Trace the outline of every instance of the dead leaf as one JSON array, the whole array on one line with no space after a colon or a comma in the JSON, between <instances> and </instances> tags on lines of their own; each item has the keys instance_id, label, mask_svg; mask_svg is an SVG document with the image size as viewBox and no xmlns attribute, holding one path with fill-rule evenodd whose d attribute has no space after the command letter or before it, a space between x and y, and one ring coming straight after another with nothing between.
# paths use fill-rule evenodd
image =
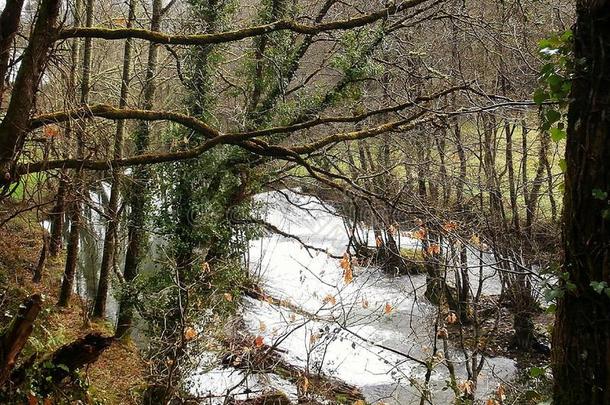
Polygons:
<instances>
[{"instance_id":1,"label":"dead leaf","mask_svg":"<svg viewBox=\"0 0 610 405\"><path fill-rule=\"evenodd\" d=\"M459 227L458 226L457 222L453 221L448 221L443 225L443 229L448 232L450 232L455 230Z\"/></svg>"},{"instance_id":2,"label":"dead leaf","mask_svg":"<svg viewBox=\"0 0 610 405\"><path fill-rule=\"evenodd\" d=\"M470 239L470 243L475 246L477 247L480 246L480 238L477 234L473 234Z\"/></svg>"},{"instance_id":3,"label":"dead leaf","mask_svg":"<svg viewBox=\"0 0 610 405\"><path fill-rule=\"evenodd\" d=\"M376 237L375 239L377 248L379 248L383 246L383 239L382 241L381 237L377 236Z\"/></svg>"},{"instance_id":4,"label":"dead leaf","mask_svg":"<svg viewBox=\"0 0 610 405\"><path fill-rule=\"evenodd\" d=\"M352 270L351 259L348 253L344 253L343 257L340 262L340 266L343 268L343 276L345 284L350 284L353 279L353 274Z\"/></svg>"},{"instance_id":5,"label":"dead leaf","mask_svg":"<svg viewBox=\"0 0 610 405\"><path fill-rule=\"evenodd\" d=\"M56 125L50 124L52 125L45 125L43 128L43 134L48 137L55 137L59 135L60 134L59 127Z\"/></svg>"},{"instance_id":6,"label":"dead leaf","mask_svg":"<svg viewBox=\"0 0 610 405\"><path fill-rule=\"evenodd\" d=\"M475 385L473 381L469 380L468 380L458 384L458 386L459 390L465 394L470 395L472 395L474 391Z\"/></svg>"},{"instance_id":7,"label":"dead leaf","mask_svg":"<svg viewBox=\"0 0 610 405\"><path fill-rule=\"evenodd\" d=\"M456 314L452 312L446 318L446 322L449 324L455 324L457 321L457 316Z\"/></svg>"},{"instance_id":8,"label":"dead leaf","mask_svg":"<svg viewBox=\"0 0 610 405\"><path fill-rule=\"evenodd\" d=\"M264 322L259 320L259 331L261 332L265 332L267 328L266 324Z\"/></svg>"},{"instance_id":9,"label":"dead leaf","mask_svg":"<svg viewBox=\"0 0 610 405\"><path fill-rule=\"evenodd\" d=\"M301 388L303 393L307 393L308 391L309 385L309 381L307 377L303 377L303 382L302 380Z\"/></svg>"},{"instance_id":10,"label":"dead leaf","mask_svg":"<svg viewBox=\"0 0 610 405\"><path fill-rule=\"evenodd\" d=\"M229 302L232 302L233 301L233 297L232 294L227 292L223 294L225 300Z\"/></svg>"},{"instance_id":11,"label":"dead leaf","mask_svg":"<svg viewBox=\"0 0 610 405\"><path fill-rule=\"evenodd\" d=\"M256 337L254 342L256 347L258 348L262 347L264 343L264 339L262 335L261 337L260 335Z\"/></svg>"},{"instance_id":12,"label":"dead leaf","mask_svg":"<svg viewBox=\"0 0 610 405\"><path fill-rule=\"evenodd\" d=\"M368 300L363 298L362 301L362 306L365 310L366 309L369 307L369 303Z\"/></svg>"},{"instance_id":13,"label":"dead leaf","mask_svg":"<svg viewBox=\"0 0 610 405\"><path fill-rule=\"evenodd\" d=\"M333 296L329 294L327 294L322 300L323 303L329 303L333 305L336 303L336 298Z\"/></svg>"},{"instance_id":14,"label":"dead leaf","mask_svg":"<svg viewBox=\"0 0 610 405\"><path fill-rule=\"evenodd\" d=\"M424 240L426 237L426 230L423 228L419 228L417 231L413 232L413 237L416 239L420 240Z\"/></svg>"},{"instance_id":15,"label":"dead leaf","mask_svg":"<svg viewBox=\"0 0 610 405\"><path fill-rule=\"evenodd\" d=\"M506 398L505 389L503 385L501 384L499 384L495 394L496 394L496 398L500 401L504 401Z\"/></svg>"},{"instance_id":16,"label":"dead leaf","mask_svg":"<svg viewBox=\"0 0 610 405\"><path fill-rule=\"evenodd\" d=\"M197 333L194 328L190 327L187 327L184 332L184 339L187 341L189 341L195 338L197 334Z\"/></svg>"},{"instance_id":17,"label":"dead leaf","mask_svg":"<svg viewBox=\"0 0 610 405\"><path fill-rule=\"evenodd\" d=\"M396 235L397 231L397 229L393 224L388 227L388 233L393 236Z\"/></svg>"},{"instance_id":18,"label":"dead leaf","mask_svg":"<svg viewBox=\"0 0 610 405\"><path fill-rule=\"evenodd\" d=\"M309 339L310 345L312 345L319 340L320 336L319 334L311 334Z\"/></svg>"},{"instance_id":19,"label":"dead leaf","mask_svg":"<svg viewBox=\"0 0 610 405\"><path fill-rule=\"evenodd\" d=\"M440 254L440 245L436 243L433 243L429 245L427 249L427 253L430 255Z\"/></svg>"},{"instance_id":20,"label":"dead leaf","mask_svg":"<svg viewBox=\"0 0 610 405\"><path fill-rule=\"evenodd\" d=\"M393 308L391 304L390 303L386 303L384 309L384 313L386 314L390 314L392 312Z\"/></svg>"},{"instance_id":21,"label":"dead leaf","mask_svg":"<svg viewBox=\"0 0 610 405\"><path fill-rule=\"evenodd\" d=\"M446 328L440 328L437 333L437 338L442 339L447 339L448 337L448 332Z\"/></svg>"}]
</instances>

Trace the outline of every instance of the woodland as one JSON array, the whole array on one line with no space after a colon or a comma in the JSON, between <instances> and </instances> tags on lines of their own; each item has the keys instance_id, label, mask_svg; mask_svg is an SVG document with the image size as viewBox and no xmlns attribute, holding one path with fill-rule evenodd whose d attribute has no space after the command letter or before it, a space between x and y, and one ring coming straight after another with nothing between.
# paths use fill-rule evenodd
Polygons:
<instances>
[{"instance_id":1,"label":"woodland","mask_svg":"<svg viewBox=\"0 0 610 405\"><path fill-rule=\"evenodd\" d=\"M610 0L0 0L0 404L378 404L507 404L610 405Z\"/></svg>"}]
</instances>

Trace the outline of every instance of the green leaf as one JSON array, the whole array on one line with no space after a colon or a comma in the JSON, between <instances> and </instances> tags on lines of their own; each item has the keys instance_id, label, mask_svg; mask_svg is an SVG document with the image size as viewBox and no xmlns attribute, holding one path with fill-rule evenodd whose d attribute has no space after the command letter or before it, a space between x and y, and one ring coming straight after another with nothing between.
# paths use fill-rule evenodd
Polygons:
<instances>
[{"instance_id":1,"label":"green leaf","mask_svg":"<svg viewBox=\"0 0 610 405\"><path fill-rule=\"evenodd\" d=\"M545 370L543 368L537 367L532 367L529 372L530 376L530 377L535 378L539 377L545 374Z\"/></svg>"},{"instance_id":2,"label":"green leaf","mask_svg":"<svg viewBox=\"0 0 610 405\"><path fill-rule=\"evenodd\" d=\"M597 199L599 200L603 200L607 199L608 195L608 193L599 189L593 189L592 192L592 196Z\"/></svg>"},{"instance_id":3,"label":"green leaf","mask_svg":"<svg viewBox=\"0 0 610 405\"><path fill-rule=\"evenodd\" d=\"M601 294L608 286L606 282L604 281L599 282L595 281L591 281L590 284L590 285L596 293Z\"/></svg>"},{"instance_id":4,"label":"green leaf","mask_svg":"<svg viewBox=\"0 0 610 405\"><path fill-rule=\"evenodd\" d=\"M558 142L566 138L567 135L565 131L557 127L554 127L550 129L550 131L551 137L554 142Z\"/></svg>"},{"instance_id":5,"label":"green leaf","mask_svg":"<svg viewBox=\"0 0 610 405\"><path fill-rule=\"evenodd\" d=\"M566 172L567 168L567 161L564 159L560 159L559 164L560 169L561 167L562 172Z\"/></svg>"},{"instance_id":6,"label":"green leaf","mask_svg":"<svg viewBox=\"0 0 610 405\"><path fill-rule=\"evenodd\" d=\"M540 105L544 103L549 97L548 93L546 93L543 89L539 88L537 89L536 89L533 95L533 101L538 105Z\"/></svg>"},{"instance_id":7,"label":"green leaf","mask_svg":"<svg viewBox=\"0 0 610 405\"><path fill-rule=\"evenodd\" d=\"M561 118L561 113L558 111L553 109L549 109L546 113L546 117L549 122L554 123L560 120Z\"/></svg>"}]
</instances>

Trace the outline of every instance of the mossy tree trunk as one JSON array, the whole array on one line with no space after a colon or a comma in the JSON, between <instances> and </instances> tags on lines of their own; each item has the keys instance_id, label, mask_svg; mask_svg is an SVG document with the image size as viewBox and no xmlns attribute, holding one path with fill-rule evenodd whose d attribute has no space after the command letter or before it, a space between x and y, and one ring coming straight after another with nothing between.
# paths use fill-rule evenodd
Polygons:
<instances>
[{"instance_id":1,"label":"mossy tree trunk","mask_svg":"<svg viewBox=\"0 0 610 405\"><path fill-rule=\"evenodd\" d=\"M563 243L564 255L562 271L567 272L574 287L566 291L564 297L559 300L553 338L554 404L559 405L577 405L610 404L610 297L605 292L599 293L593 289L591 283L610 283L610 220L608 198L610 191L610 68L610 0L591 1L581 0L577 2L577 20L574 32L574 56L577 63L572 85L571 102L569 107L566 154Z\"/></svg>"}]
</instances>

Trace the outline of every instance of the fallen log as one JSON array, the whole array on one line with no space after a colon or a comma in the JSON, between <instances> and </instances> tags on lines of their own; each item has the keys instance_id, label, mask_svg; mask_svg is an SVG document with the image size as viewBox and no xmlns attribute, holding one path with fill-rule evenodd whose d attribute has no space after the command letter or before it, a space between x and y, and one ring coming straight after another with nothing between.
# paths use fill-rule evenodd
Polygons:
<instances>
[{"instance_id":1,"label":"fallen log","mask_svg":"<svg viewBox=\"0 0 610 405\"><path fill-rule=\"evenodd\" d=\"M0 387L3 387L9 378L16 363L17 358L25 345L33 329L33 324L41 309L42 303L42 297L38 294L34 294L27 299L25 303L21 305L17 314L8 327L0 337Z\"/></svg>"},{"instance_id":2,"label":"fallen log","mask_svg":"<svg viewBox=\"0 0 610 405\"><path fill-rule=\"evenodd\" d=\"M110 347L114 339L114 336L104 336L98 332L93 332L57 349L49 358L53 370L49 372L50 376L55 384L59 383L65 378L70 376L76 371L89 364L94 363L105 350Z\"/></svg>"}]
</instances>

